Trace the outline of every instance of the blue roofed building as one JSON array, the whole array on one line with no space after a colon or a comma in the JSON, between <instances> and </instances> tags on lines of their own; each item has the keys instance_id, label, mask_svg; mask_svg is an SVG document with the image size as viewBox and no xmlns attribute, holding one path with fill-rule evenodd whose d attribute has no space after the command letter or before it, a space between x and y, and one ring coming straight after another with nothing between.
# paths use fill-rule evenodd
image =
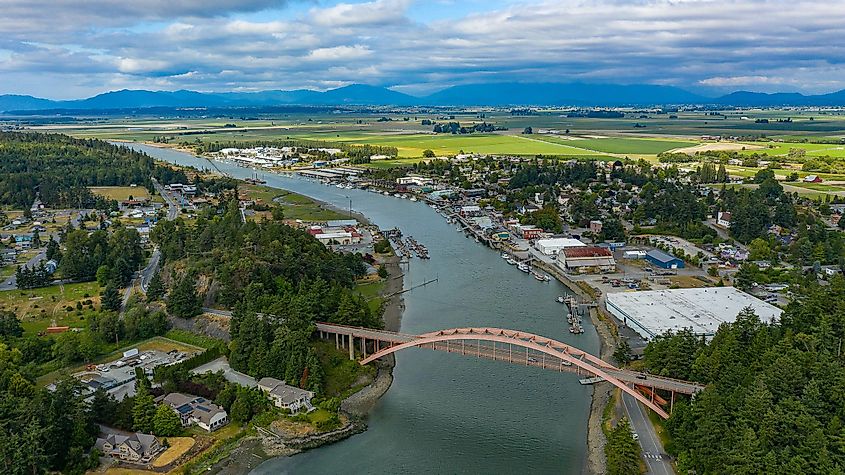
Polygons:
<instances>
[{"instance_id":1,"label":"blue roofed building","mask_svg":"<svg viewBox=\"0 0 845 475\"><path fill-rule=\"evenodd\" d=\"M684 268L685 264L683 260L677 257L671 255L659 249L655 249L647 252L645 258L649 262L653 265L665 269L675 269Z\"/></svg>"}]
</instances>

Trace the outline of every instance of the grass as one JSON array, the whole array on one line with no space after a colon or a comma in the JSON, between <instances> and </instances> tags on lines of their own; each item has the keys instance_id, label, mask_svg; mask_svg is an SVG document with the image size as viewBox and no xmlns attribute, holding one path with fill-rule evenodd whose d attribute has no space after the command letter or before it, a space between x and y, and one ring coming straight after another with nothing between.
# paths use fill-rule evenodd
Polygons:
<instances>
[{"instance_id":1,"label":"grass","mask_svg":"<svg viewBox=\"0 0 845 475\"><path fill-rule=\"evenodd\" d=\"M80 283L50 286L36 289L22 290L10 290L0 292L0 310L6 310L14 312L21 320L22 326L26 334L37 334L50 326L54 317L58 326L68 326L74 328L86 328L85 318L93 312L87 305L78 313L76 309L76 304L90 299L95 309L99 306L99 285L95 282ZM70 312L66 311L68 305L75 309Z\"/></svg>"},{"instance_id":2,"label":"grass","mask_svg":"<svg viewBox=\"0 0 845 475\"><path fill-rule=\"evenodd\" d=\"M285 219L296 219L304 221L316 221L320 222L329 220L342 219L348 219L349 216L334 210L325 208L321 204L310 198L291 192L276 190L278 197L277 202L283 207Z\"/></svg>"},{"instance_id":3,"label":"grass","mask_svg":"<svg viewBox=\"0 0 845 475\"><path fill-rule=\"evenodd\" d=\"M325 396L330 397L338 396L345 397L359 390L371 381L375 374L375 367L371 365L362 366L356 361L348 360L348 350L335 348L334 343L329 341L317 341L315 346L325 373Z\"/></svg>"},{"instance_id":4,"label":"grass","mask_svg":"<svg viewBox=\"0 0 845 475\"><path fill-rule=\"evenodd\" d=\"M100 187L89 187L89 189L92 193L100 195L113 200L121 201L129 199L130 196L136 199L144 198L148 199L152 197L146 188L139 186L134 187L128 186L102 186Z\"/></svg>"},{"instance_id":5,"label":"grass","mask_svg":"<svg viewBox=\"0 0 845 475\"><path fill-rule=\"evenodd\" d=\"M193 347L208 349L213 347L223 345L225 348L225 344L222 340L178 329L171 329L165 335L165 337L171 340L189 345Z\"/></svg>"},{"instance_id":6,"label":"grass","mask_svg":"<svg viewBox=\"0 0 845 475\"><path fill-rule=\"evenodd\" d=\"M194 446L195 442L193 438L189 437L168 437L167 440L170 445L167 450L153 461L152 466L155 468L163 467L173 462L185 454Z\"/></svg>"},{"instance_id":7,"label":"grass","mask_svg":"<svg viewBox=\"0 0 845 475\"><path fill-rule=\"evenodd\" d=\"M190 475L193 474L206 473L213 465L226 458L239 445L242 438L250 434L254 433L254 429L246 430L241 426L235 423L231 423L212 433L211 434L215 441L211 447L199 456L195 458L182 467L181 473ZM209 435L203 430L202 435Z\"/></svg>"},{"instance_id":8,"label":"grass","mask_svg":"<svg viewBox=\"0 0 845 475\"><path fill-rule=\"evenodd\" d=\"M386 280L381 280L363 284L358 284L355 289L366 301L372 312L379 312L384 301L381 295L386 284Z\"/></svg>"}]
</instances>

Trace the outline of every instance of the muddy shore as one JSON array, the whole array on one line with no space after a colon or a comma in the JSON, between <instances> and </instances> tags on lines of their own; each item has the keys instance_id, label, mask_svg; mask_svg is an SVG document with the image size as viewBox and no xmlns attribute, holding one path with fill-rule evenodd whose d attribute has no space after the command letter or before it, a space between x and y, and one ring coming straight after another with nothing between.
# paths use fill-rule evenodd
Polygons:
<instances>
[{"instance_id":1,"label":"muddy shore","mask_svg":"<svg viewBox=\"0 0 845 475\"><path fill-rule=\"evenodd\" d=\"M588 423L587 445L588 453L587 462L583 472L590 474L603 474L607 472L604 448L607 442L606 437L602 429L602 420L603 412L609 400L614 387L608 383L593 384L593 393L591 401ZM610 361L616 342L607 322L598 317L599 308L591 308L589 314L599 336L600 348L600 356L603 360ZM542 269L557 279L575 294L586 300L593 300L590 296L573 281L553 266L537 265Z\"/></svg>"}]
</instances>

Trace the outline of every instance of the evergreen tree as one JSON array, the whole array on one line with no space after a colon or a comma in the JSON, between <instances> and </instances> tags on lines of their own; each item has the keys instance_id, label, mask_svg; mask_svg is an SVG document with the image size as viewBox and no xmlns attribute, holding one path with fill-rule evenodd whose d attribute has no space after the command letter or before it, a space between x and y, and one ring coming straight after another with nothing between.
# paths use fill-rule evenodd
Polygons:
<instances>
[{"instance_id":1,"label":"evergreen tree","mask_svg":"<svg viewBox=\"0 0 845 475\"><path fill-rule=\"evenodd\" d=\"M101 306L104 310L115 311L119 310L121 306L121 297L119 293L117 288L112 284L108 284L105 288L101 294Z\"/></svg>"},{"instance_id":2,"label":"evergreen tree","mask_svg":"<svg viewBox=\"0 0 845 475\"><path fill-rule=\"evenodd\" d=\"M169 313L181 318L190 318L203 312L200 300L196 292L193 281L189 275L185 274L179 279L170 292L167 302L167 309Z\"/></svg>"},{"instance_id":3,"label":"evergreen tree","mask_svg":"<svg viewBox=\"0 0 845 475\"><path fill-rule=\"evenodd\" d=\"M137 431L146 433L150 433L154 431L154 421L157 409L152 395L150 395L145 386L139 385L135 398L133 410L133 428Z\"/></svg>"},{"instance_id":4,"label":"evergreen tree","mask_svg":"<svg viewBox=\"0 0 845 475\"><path fill-rule=\"evenodd\" d=\"M164 296L165 292L164 284L159 271L157 271L151 278L147 288L147 301L150 302L155 301L160 299Z\"/></svg>"},{"instance_id":5,"label":"evergreen tree","mask_svg":"<svg viewBox=\"0 0 845 475\"><path fill-rule=\"evenodd\" d=\"M640 447L633 437L630 425L626 418L622 418L617 424L615 428L610 431L605 449L607 460L607 471L608 475L628 475L640 473L639 469Z\"/></svg>"}]
</instances>

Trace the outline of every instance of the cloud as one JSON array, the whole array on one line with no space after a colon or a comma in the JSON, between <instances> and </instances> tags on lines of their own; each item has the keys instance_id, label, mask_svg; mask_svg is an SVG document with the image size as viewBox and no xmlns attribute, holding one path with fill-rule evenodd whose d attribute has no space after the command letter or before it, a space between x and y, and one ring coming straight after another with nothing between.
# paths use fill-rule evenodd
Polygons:
<instances>
[{"instance_id":1,"label":"cloud","mask_svg":"<svg viewBox=\"0 0 845 475\"><path fill-rule=\"evenodd\" d=\"M379 25L406 21L405 14L410 4L410 0L377 0L372 2L352 4L348 3L341 3L329 8L319 9L315 8L310 11L310 16L316 24L329 27L342 27L372 25Z\"/></svg>"},{"instance_id":2,"label":"cloud","mask_svg":"<svg viewBox=\"0 0 845 475\"><path fill-rule=\"evenodd\" d=\"M464 2L442 6L451 12L431 21L417 15L414 0L377 0L361 3L330 3L326 6L280 11L288 2L267 0L171 1L158 0L73 2L65 0L5 0L0 21L0 72L17 80L4 82L8 92L34 93L53 97L65 91L96 93L119 87L212 90L251 90L285 88L325 88L357 82L396 86L406 90L430 90L454 84L499 81L569 81L666 84L705 90L739 87L758 90L793 89L814 92L845 88L845 1L836 0L834 5L802 0L739 0L732 2L701 0L551 0L508 4ZM68 84L57 92L55 84Z\"/></svg>"}]
</instances>

